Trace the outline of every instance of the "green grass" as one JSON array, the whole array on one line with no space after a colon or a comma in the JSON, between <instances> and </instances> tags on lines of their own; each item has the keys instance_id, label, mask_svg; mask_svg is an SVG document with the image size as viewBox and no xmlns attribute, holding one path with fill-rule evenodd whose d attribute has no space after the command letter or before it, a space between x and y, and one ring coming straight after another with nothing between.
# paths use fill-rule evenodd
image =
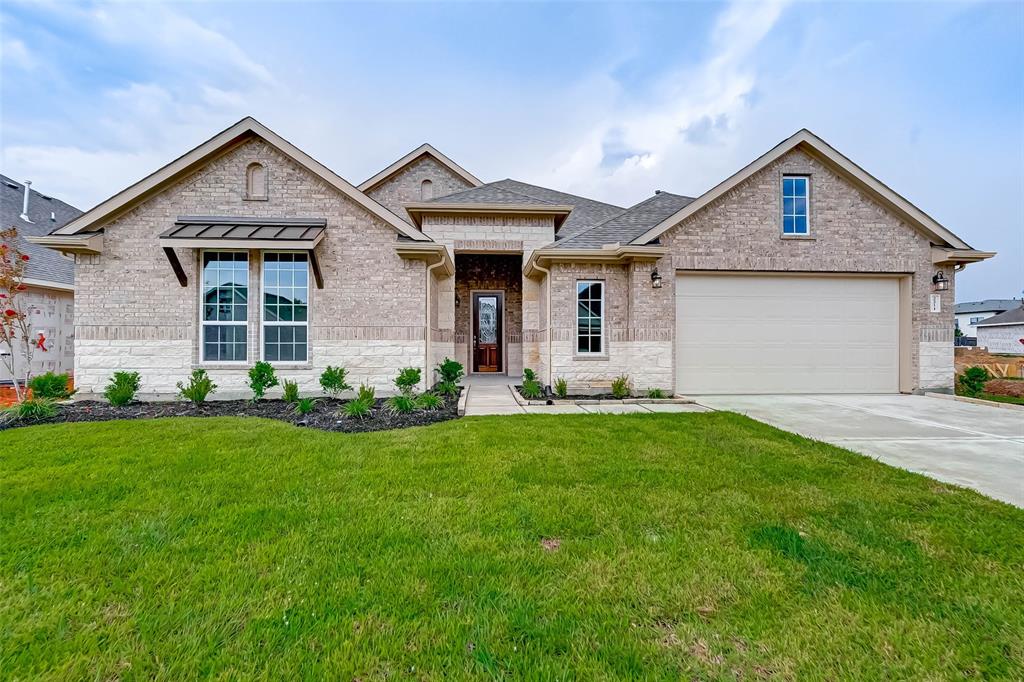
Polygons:
<instances>
[{"instance_id":1,"label":"green grass","mask_svg":"<svg viewBox=\"0 0 1024 682\"><path fill-rule=\"evenodd\" d=\"M1020 397L985 393L981 393L978 398L991 401L1021 405L1024 405L1024 398Z\"/></svg>"},{"instance_id":2,"label":"green grass","mask_svg":"<svg viewBox=\"0 0 1024 682\"><path fill-rule=\"evenodd\" d=\"M41 426L5 432L0 460L0 669L6 679L341 679L505 677L511 679L759 679L1024 678L1024 511L730 414L676 415L473 417L423 428L355 435L316 432L262 419L189 419Z\"/></svg>"}]
</instances>

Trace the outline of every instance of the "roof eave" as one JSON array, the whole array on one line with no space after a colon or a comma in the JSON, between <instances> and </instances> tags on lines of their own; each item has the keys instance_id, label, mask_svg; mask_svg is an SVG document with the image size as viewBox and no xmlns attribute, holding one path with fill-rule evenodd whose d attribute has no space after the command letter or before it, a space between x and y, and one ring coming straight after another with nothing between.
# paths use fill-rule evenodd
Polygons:
<instances>
[{"instance_id":1,"label":"roof eave","mask_svg":"<svg viewBox=\"0 0 1024 682\"><path fill-rule=\"evenodd\" d=\"M545 273L547 266L556 262L610 264L622 264L630 262L649 262L661 259L669 253L669 248L661 246L611 244L600 248L584 249L544 248L535 250L524 265L523 272L528 278L535 278Z\"/></svg>"},{"instance_id":2,"label":"roof eave","mask_svg":"<svg viewBox=\"0 0 1024 682\"><path fill-rule=\"evenodd\" d=\"M454 263L446 246L436 242L401 242L396 247L396 252L401 258L409 260L424 260L428 266L440 263L448 276L452 276L456 273Z\"/></svg>"},{"instance_id":3,"label":"roof eave","mask_svg":"<svg viewBox=\"0 0 1024 682\"><path fill-rule=\"evenodd\" d=\"M983 261L994 257L997 252L988 252L969 249L953 249L942 247L931 247L932 261L934 265L964 265Z\"/></svg>"},{"instance_id":4,"label":"roof eave","mask_svg":"<svg viewBox=\"0 0 1024 682\"><path fill-rule=\"evenodd\" d=\"M94 232L92 233L81 233L70 235L53 234L41 236L26 236L25 239L31 243L35 244L67 254L81 254L94 255L102 253L103 247L103 232Z\"/></svg>"},{"instance_id":5,"label":"roof eave","mask_svg":"<svg viewBox=\"0 0 1024 682\"><path fill-rule=\"evenodd\" d=\"M554 216L555 220L555 229L557 230L573 210L573 206L565 205L535 204L466 203L418 202L403 204L416 225L422 227L422 215L457 214L492 214Z\"/></svg>"}]
</instances>

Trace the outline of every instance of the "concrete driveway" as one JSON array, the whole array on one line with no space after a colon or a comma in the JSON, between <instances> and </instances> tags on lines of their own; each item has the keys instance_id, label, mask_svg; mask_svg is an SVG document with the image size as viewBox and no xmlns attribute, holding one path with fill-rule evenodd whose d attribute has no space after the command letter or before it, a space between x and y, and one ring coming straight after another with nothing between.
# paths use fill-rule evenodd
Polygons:
<instances>
[{"instance_id":1,"label":"concrete driveway","mask_svg":"<svg viewBox=\"0 0 1024 682\"><path fill-rule=\"evenodd\" d=\"M925 396L895 395L832 395L774 396L705 396L696 398L697 403L718 410L735 411L783 429L865 454L888 464L924 474L939 480L971 488L992 497L1024 508L1024 412Z\"/></svg>"}]
</instances>

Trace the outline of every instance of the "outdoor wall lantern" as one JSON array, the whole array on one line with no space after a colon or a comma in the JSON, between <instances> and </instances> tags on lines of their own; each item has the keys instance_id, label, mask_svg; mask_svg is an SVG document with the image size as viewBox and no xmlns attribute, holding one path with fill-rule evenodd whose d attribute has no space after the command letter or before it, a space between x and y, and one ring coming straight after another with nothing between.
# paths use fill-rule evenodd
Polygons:
<instances>
[{"instance_id":1,"label":"outdoor wall lantern","mask_svg":"<svg viewBox=\"0 0 1024 682\"><path fill-rule=\"evenodd\" d=\"M662 287L662 277L656 268L651 272L651 277L652 287L656 289Z\"/></svg>"},{"instance_id":2,"label":"outdoor wall lantern","mask_svg":"<svg viewBox=\"0 0 1024 682\"><path fill-rule=\"evenodd\" d=\"M944 291L949 289L949 281L940 269L932 278L933 286L933 291Z\"/></svg>"},{"instance_id":3,"label":"outdoor wall lantern","mask_svg":"<svg viewBox=\"0 0 1024 682\"><path fill-rule=\"evenodd\" d=\"M461 307L461 298L458 292L456 292L455 295L455 307Z\"/></svg>"}]
</instances>

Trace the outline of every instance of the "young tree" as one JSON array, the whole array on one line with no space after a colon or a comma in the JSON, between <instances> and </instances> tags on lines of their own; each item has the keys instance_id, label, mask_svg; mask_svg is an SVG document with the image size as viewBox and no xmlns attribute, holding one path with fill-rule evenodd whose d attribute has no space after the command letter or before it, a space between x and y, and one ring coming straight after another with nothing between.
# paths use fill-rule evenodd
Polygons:
<instances>
[{"instance_id":1,"label":"young tree","mask_svg":"<svg viewBox=\"0 0 1024 682\"><path fill-rule=\"evenodd\" d=\"M32 331L32 324L29 318L29 304L26 296L28 288L24 283L26 267L30 257L19 249L17 242L17 229L13 227L0 231L0 342L6 352L1 356L4 365L11 376L17 400L20 401L27 397L27 387L30 377L31 363L34 352L41 342ZM19 357L23 362L22 366L18 366Z\"/></svg>"}]
</instances>

